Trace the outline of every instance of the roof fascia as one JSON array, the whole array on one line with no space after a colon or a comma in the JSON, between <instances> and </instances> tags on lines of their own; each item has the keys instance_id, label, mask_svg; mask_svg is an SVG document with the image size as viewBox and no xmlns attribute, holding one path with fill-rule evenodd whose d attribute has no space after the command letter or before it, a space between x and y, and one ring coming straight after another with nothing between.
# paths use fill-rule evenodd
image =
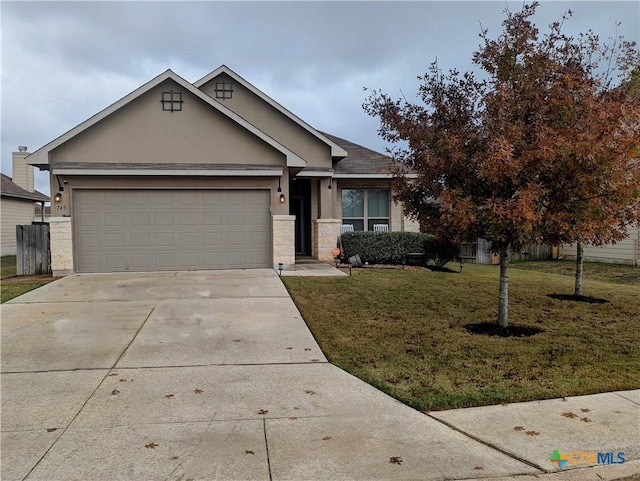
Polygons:
<instances>
[{"instance_id":1,"label":"roof fascia","mask_svg":"<svg viewBox=\"0 0 640 481\"><path fill-rule=\"evenodd\" d=\"M208 82L222 73L226 74L242 85L264 101L306 130L323 142L330 146L331 150L331 156L335 158L343 158L348 156L348 152L307 123L250 83L225 65L222 65L193 84L198 89Z\"/></svg>"}]
</instances>

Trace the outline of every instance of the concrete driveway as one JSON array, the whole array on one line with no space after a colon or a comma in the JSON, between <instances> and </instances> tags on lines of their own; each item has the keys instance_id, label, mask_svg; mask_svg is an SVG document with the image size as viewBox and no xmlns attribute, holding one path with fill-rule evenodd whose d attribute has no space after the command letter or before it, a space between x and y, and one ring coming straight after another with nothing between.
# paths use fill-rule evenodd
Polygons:
<instances>
[{"instance_id":1,"label":"concrete driveway","mask_svg":"<svg viewBox=\"0 0 640 481\"><path fill-rule=\"evenodd\" d=\"M141 480L286 479L459 479L537 474L552 468L548 460L552 443L526 454L533 441L522 435L505 448L468 432L478 425L471 410L464 410L468 417L442 414L440 420L409 408L328 363L275 272L270 270L227 271L69 276L2 305L2 480ZM622 428L632 425L638 413L635 393L623 393L610 399L583 404L622 411L616 422ZM509 413L507 424L518 421L517 415ZM536 405L529 402L535 420ZM499 423L481 429L498 429Z\"/></svg>"}]
</instances>

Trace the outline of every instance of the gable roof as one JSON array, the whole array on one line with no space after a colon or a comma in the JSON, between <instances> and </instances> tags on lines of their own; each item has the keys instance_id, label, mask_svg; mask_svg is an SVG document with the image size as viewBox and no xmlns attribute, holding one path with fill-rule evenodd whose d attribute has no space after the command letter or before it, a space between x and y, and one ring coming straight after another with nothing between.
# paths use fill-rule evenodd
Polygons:
<instances>
[{"instance_id":1,"label":"gable roof","mask_svg":"<svg viewBox=\"0 0 640 481\"><path fill-rule=\"evenodd\" d=\"M193 94L262 140L269 145L282 153L286 156L288 167L306 167L306 162L296 154L220 103L210 97L169 69L122 98L59 137L28 156L28 163L42 168L49 165L48 153L57 147L94 125L158 85L168 79L173 80L186 90Z\"/></svg>"},{"instance_id":2,"label":"gable roof","mask_svg":"<svg viewBox=\"0 0 640 481\"><path fill-rule=\"evenodd\" d=\"M38 202L46 202L51 199L47 196L37 191L31 192L24 189L13 182L12 179L4 174L0 174L1 179L0 190L1 197L10 197L19 200L24 200Z\"/></svg>"},{"instance_id":3,"label":"gable roof","mask_svg":"<svg viewBox=\"0 0 640 481\"><path fill-rule=\"evenodd\" d=\"M301 119L236 73L225 65L223 65L192 84L198 89L222 73L226 74L284 115L297 124L309 132L323 142L330 146L331 150L331 156L335 158L342 158L348 155L347 151L341 146L325 134L317 130Z\"/></svg>"}]
</instances>

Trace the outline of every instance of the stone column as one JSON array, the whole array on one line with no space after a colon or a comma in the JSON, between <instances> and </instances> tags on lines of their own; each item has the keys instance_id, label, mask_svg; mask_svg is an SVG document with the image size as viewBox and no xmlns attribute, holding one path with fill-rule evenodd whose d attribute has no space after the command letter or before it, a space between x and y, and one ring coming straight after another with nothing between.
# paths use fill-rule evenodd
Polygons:
<instances>
[{"instance_id":1,"label":"stone column","mask_svg":"<svg viewBox=\"0 0 640 481\"><path fill-rule=\"evenodd\" d=\"M332 251L337 246L337 240L340 234L340 229L341 219L321 219L313 220L313 237L314 241L313 250L313 258L327 262L333 262L334 258Z\"/></svg>"},{"instance_id":2,"label":"stone column","mask_svg":"<svg viewBox=\"0 0 640 481\"><path fill-rule=\"evenodd\" d=\"M282 263L284 269L291 269L295 264L295 216L291 215L273 215L273 261L274 269L278 269L278 264Z\"/></svg>"},{"instance_id":3,"label":"stone column","mask_svg":"<svg viewBox=\"0 0 640 481\"><path fill-rule=\"evenodd\" d=\"M52 217L49 219L50 233L51 264L53 276L64 276L73 274L74 270L73 255L72 228L71 217Z\"/></svg>"}]
</instances>

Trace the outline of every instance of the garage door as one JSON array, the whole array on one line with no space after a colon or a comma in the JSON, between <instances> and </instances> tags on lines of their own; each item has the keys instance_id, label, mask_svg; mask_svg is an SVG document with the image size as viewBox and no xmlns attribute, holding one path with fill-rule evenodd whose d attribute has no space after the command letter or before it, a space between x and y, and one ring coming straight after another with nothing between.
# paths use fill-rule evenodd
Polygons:
<instances>
[{"instance_id":1,"label":"garage door","mask_svg":"<svg viewBox=\"0 0 640 481\"><path fill-rule=\"evenodd\" d=\"M76 268L78 272L151 271L174 270L254 268L272 267L270 195L268 190L75 190L73 194Z\"/></svg>"}]
</instances>

